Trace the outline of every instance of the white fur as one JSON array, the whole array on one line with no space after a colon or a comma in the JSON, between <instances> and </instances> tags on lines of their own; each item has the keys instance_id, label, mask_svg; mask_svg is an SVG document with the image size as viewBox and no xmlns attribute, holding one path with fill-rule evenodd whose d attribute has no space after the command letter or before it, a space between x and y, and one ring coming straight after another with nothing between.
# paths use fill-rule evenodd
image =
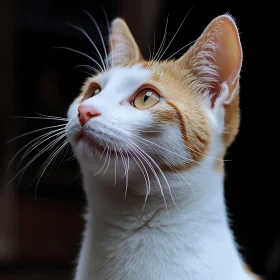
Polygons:
<instances>
[{"instance_id":1,"label":"white fur","mask_svg":"<svg viewBox=\"0 0 280 280\"><path fill-rule=\"evenodd\" d=\"M75 280L181 280L246 280L254 279L245 272L242 259L238 253L227 219L223 187L223 174L214 169L216 158L220 153L224 114L221 100L217 100L215 109L205 108L213 129L212 141L209 153L200 164L188 171L178 174L169 172L166 176L171 191L155 165L166 200L165 204L158 182L150 170L151 193L146 202L143 214L142 211L147 191L145 180L139 168L131 157L128 178L128 188L126 200L124 196L126 187L126 177L122 178L124 171L123 165L120 161L117 170L117 182L115 186L114 166L115 157L111 159L106 174L94 176L104 163L105 156L100 160L100 154L94 151L85 143L77 143L68 135L81 166L88 203L88 212L86 216L86 226L76 272ZM161 131L160 138L144 136L148 139L174 152L169 152L152 144L146 145L133 137L132 133L141 135L140 130L151 130L153 119L149 110L138 110L125 101L138 87L146 82L151 73L136 66L129 68L114 68L98 78L103 90L100 94L85 101L89 105L95 106L100 110L101 116L90 120L86 125L87 132L102 143L108 143L112 149L115 141L124 146L132 140L149 154L159 164L162 156L169 162L184 162L176 153L185 158L190 156L184 153L179 127L156 127ZM78 104L74 103L70 108L68 114L70 121L67 128L75 134L81 129L77 115Z\"/></svg>"}]
</instances>

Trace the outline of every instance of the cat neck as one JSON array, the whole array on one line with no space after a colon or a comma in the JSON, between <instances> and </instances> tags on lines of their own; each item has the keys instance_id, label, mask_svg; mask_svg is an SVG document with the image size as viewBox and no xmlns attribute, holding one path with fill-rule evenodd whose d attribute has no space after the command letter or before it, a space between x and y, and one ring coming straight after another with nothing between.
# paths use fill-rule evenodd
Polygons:
<instances>
[{"instance_id":1,"label":"cat neck","mask_svg":"<svg viewBox=\"0 0 280 280\"><path fill-rule=\"evenodd\" d=\"M182 172L180 181L174 173L167 174L167 179L172 187L173 197L166 195L165 202L162 195L152 195L147 198L144 209L145 196L132 192L127 191L127 195L124 199L124 188L120 187L126 182L122 180L113 187L108 177L101 176L93 180L92 174L84 172L84 183L89 205L85 235L79 261L76 279L155 279L153 275L162 275L161 279L215 279L219 280L230 279L250 279L243 270L242 261L238 254L228 225L223 190L223 172L213 169L199 167L193 169L192 174L188 171ZM138 179L131 177L126 188L136 190L143 187ZM213 263L219 264L215 268L211 268Z\"/></svg>"},{"instance_id":2,"label":"cat neck","mask_svg":"<svg viewBox=\"0 0 280 280\"><path fill-rule=\"evenodd\" d=\"M127 185L126 176L115 182L114 176L104 176L94 177L91 172L84 172L84 182L89 208L89 216L94 216L96 221L100 222L104 221L107 225L126 224L126 220L129 220L129 228L136 227L141 227L151 215L154 218L149 223L150 227L153 223L164 226L171 226L174 222L177 224L181 222L186 225L189 218L192 222L194 217L200 216L199 222L205 226L205 219L212 220L226 225L227 223L223 187L223 173L217 170L213 170L198 168L191 171L181 172L180 175L170 172L165 173L166 179L169 183L168 187L162 179L161 185L162 193L157 180L153 178L150 179L152 191L150 195L146 197L146 185L144 181L135 176L129 176Z\"/></svg>"}]
</instances>

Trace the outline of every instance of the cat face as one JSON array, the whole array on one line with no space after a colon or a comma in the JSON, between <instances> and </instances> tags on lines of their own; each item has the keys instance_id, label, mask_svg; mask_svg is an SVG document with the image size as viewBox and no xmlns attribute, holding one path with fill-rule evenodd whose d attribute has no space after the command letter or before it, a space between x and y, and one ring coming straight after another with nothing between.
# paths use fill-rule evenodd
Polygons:
<instances>
[{"instance_id":1,"label":"cat face","mask_svg":"<svg viewBox=\"0 0 280 280\"><path fill-rule=\"evenodd\" d=\"M69 122L67 126L68 138L80 163L87 168L94 170L105 164L110 171L110 165L109 158L123 163L124 169L128 168L128 158L132 170L144 170L144 166L149 166L152 172L157 168L168 170L187 170L201 163L208 154L221 158L237 133L239 124L238 100L239 82L239 75L242 62L242 52L237 29L233 20L228 16L221 16L212 21L201 36L191 48L179 60L155 61L146 61L142 58L137 45L124 21L117 18L112 24L109 60L110 67L105 71L88 79L84 85L81 93L70 106L68 113ZM217 147L213 154L213 146Z\"/></svg>"}]
</instances>

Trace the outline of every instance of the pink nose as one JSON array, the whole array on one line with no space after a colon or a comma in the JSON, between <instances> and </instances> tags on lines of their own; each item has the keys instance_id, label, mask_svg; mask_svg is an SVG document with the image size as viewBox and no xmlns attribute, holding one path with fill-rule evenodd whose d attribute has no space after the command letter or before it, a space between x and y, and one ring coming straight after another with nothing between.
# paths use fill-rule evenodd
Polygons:
<instances>
[{"instance_id":1,"label":"pink nose","mask_svg":"<svg viewBox=\"0 0 280 280\"><path fill-rule=\"evenodd\" d=\"M101 115L97 109L92 106L82 105L81 104L78 108L78 114L79 120L82 126L84 126L87 122L89 120L92 118L96 117Z\"/></svg>"}]
</instances>

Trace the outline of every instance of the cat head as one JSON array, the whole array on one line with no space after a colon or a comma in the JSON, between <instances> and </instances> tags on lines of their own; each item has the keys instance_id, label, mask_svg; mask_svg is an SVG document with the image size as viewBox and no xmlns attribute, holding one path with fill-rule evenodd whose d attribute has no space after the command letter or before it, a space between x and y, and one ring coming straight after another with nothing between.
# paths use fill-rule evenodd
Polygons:
<instances>
[{"instance_id":1,"label":"cat head","mask_svg":"<svg viewBox=\"0 0 280 280\"><path fill-rule=\"evenodd\" d=\"M112 21L110 41L110 52L103 65L108 67L98 74L87 79L79 95L70 106L68 113L69 122L67 127L68 137L79 161L87 170L98 171L103 165L108 170L116 168L113 163L118 160L118 165L128 169L128 159L130 159L130 172L144 172L147 168L152 173L159 168L166 171L179 170L187 171L200 164L207 158L212 158L213 168L222 169L221 161L214 158L222 159L228 147L234 139L238 131L239 125L239 78L242 62L242 51L238 31L234 21L229 15L223 15L213 20L189 50L177 60L171 59L163 61L159 61L155 58L150 61L144 60L136 43L125 21L119 18Z\"/></svg>"}]
</instances>

